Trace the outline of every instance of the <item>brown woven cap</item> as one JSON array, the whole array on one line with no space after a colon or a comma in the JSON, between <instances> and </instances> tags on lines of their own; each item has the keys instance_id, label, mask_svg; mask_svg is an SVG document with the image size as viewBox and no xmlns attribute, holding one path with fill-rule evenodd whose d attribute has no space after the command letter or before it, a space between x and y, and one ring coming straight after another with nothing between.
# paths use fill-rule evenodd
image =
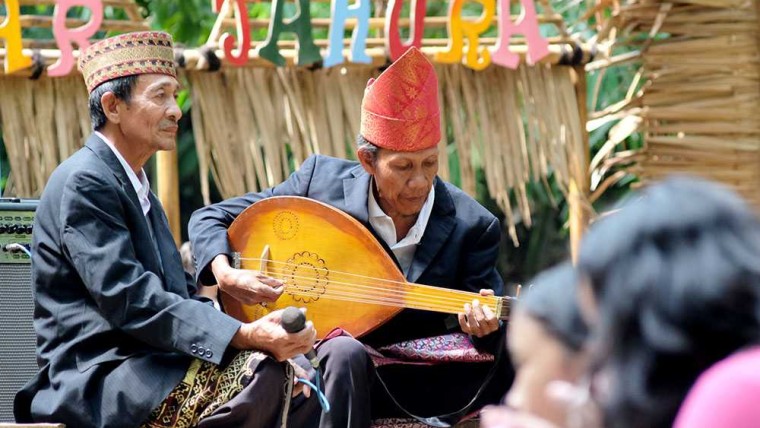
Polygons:
<instances>
[{"instance_id":1,"label":"brown woven cap","mask_svg":"<svg viewBox=\"0 0 760 428\"><path fill-rule=\"evenodd\" d=\"M102 40L86 48L79 58L79 69L84 77L88 92L92 92L100 84L116 78L142 74L163 74L177 77L177 72L174 57L172 36L167 33L155 31L126 33Z\"/></svg>"}]
</instances>

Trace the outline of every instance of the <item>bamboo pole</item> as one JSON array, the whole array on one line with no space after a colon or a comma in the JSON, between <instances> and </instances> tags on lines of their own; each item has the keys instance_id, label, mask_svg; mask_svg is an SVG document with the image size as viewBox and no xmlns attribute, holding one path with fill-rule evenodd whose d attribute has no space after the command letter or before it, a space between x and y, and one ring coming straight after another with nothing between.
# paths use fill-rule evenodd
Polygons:
<instances>
[{"instance_id":1,"label":"bamboo pole","mask_svg":"<svg viewBox=\"0 0 760 428\"><path fill-rule=\"evenodd\" d=\"M450 21L449 16L425 16L424 21L424 27L446 27ZM536 19L539 24L558 24L564 21L560 14L555 14L550 16L542 15L537 15ZM310 18L311 27L318 28L326 28L331 26L334 21L330 18ZM386 17L369 17L368 24L369 29L383 29L386 21ZM249 19L250 28L264 28L269 27L271 19L266 18L259 18L255 19ZM345 20L344 29L351 30L355 28L358 21L354 18L349 18ZM233 18L227 17L222 19L223 26L227 28L234 28L237 21ZM408 28L412 21L408 18L398 18L398 24L400 28ZM509 17L513 23L520 19L520 15L514 15ZM498 15L495 15L492 20L492 26L498 22ZM462 17L463 20L474 19L480 19L477 17Z\"/></svg>"},{"instance_id":2,"label":"bamboo pole","mask_svg":"<svg viewBox=\"0 0 760 428\"><path fill-rule=\"evenodd\" d=\"M587 85L584 67L574 67L576 96L581 127L583 146L583 156L580 165L576 165L573 176L570 180L569 196L568 200L569 210L569 220L571 255L573 261L577 262L582 237L589 223L589 217L588 202L590 194L588 169L590 161L589 159L590 149L588 145L589 137L585 125L588 119L587 108Z\"/></svg>"},{"instance_id":3,"label":"bamboo pole","mask_svg":"<svg viewBox=\"0 0 760 428\"><path fill-rule=\"evenodd\" d=\"M572 48L567 45L549 45L549 54L540 60L540 64L558 64L568 59L568 55L572 56ZM342 66L353 67L367 66L378 67L386 65L388 61L386 49L382 47L368 47L365 52L372 60L371 64L363 64L346 62ZM183 51L186 68L192 70L202 70L208 67L199 50L193 49ZM274 64L263 58L258 57L255 51L251 50L246 67L258 67L275 68ZM279 52L285 59L288 66L296 66L297 50L286 49ZM421 51L432 61L436 53L446 50L446 46L423 46ZM516 46L510 46L510 50L521 57L523 62L529 49L525 44ZM588 46L582 46L582 58L579 64L586 64L592 57L592 48ZM214 54L224 62L224 51L216 50ZM344 58L348 57L349 49L344 49ZM0 49L0 59L4 58L4 52Z\"/></svg>"},{"instance_id":4,"label":"bamboo pole","mask_svg":"<svg viewBox=\"0 0 760 428\"><path fill-rule=\"evenodd\" d=\"M370 47L365 50L372 60L372 64L363 64L346 62L340 66L346 67L380 67L386 65L388 61L386 49L382 47ZM544 64L558 64L572 56L572 48L565 44L554 44L549 46L549 55L545 56L539 63ZM189 70L207 70L208 65L200 50L196 49L187 49L181 51L185 61L185 68ZM252 49L245 67L253 67L276 68L274 64L267 60L258 56L256 51ZM56 49L41 49L37 51L45 66L49 66L59 59L61 55L60 51ZM296 66L296 60L299 53L294 49L282 49L280 52L286 60L288 66L292 67ZM432 60L437 52L445 51L446 46L423 46L421 51ZM522 61L524 61L529 48L525 45L510 46L511 51L520 56ZM579 64L586 64L592 57L593 49L588 46L582 46L582 58ZM19 70L14 75L24 77L31 75L31 69ZM225 64L225 56L223 50L215 50L214 54ZM0 68L6 59L6 49L2 48L0 52ZM23 49L23 54L30 57L36 52L31 49ZM349 49L344 49L344 57L348 57ZM76 67L72 67L71 74L77 73ZM78 58L78 51L74 51L74 57Z\"/></svg>"},{"instance_id":5,"label":"bamboo pole","mask_svg":"<svg viewBox=\"0 0 760 428\"><path fill-rule=\"evenodd\" d=\"M150 28L147 23L142 21L114 20L104 20L100 29L120 32L143 31ZM26 28L35 27L49 28L53 26L54 16L22 15L18 18L21 26ZM90 20L75 18L66 18L66 26L70 28L74 28L86 25Z\"/></svg>"},{"instance_id":6,"label":"bamboo pole","mask_svg":"<svg viewBox=\"0 0 760 428\"><path fill-rule=\"evenodd\" d=\"M179 182L177 148L173 150L156 152L156 169L158 197L162 204L177 248L181 245L181 226L180 222L179 187Z\"/></svg>"}]
</instances>

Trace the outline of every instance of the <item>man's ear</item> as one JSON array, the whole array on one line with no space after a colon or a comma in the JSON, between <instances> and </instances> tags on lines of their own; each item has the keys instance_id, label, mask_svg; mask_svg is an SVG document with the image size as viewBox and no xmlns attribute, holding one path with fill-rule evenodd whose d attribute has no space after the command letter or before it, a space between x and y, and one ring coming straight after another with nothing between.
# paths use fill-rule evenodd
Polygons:
<instances>
[{"instance_id":1,"label":"man's ear","mask_svg":"<svg viewBox=\"0 0 760 428\"><path fill-rule=\"evenodd\" d=\"M100 97L101 104L103 111L109 122L117 124L120 123L120 108L121 100L118 99L113 92L106 92Z\"/></svg>"},{"instance_id":2,"label":"man's ear","mask_svg":"<svg viewBox=\"0 0 760 428\"><path fill-rule=\"evenodd\" d=\"M375 164L378 153L372 153L367 150L358 149L356 153L359 161L366 172L371 175L375 175Z\"/></svg>"}]
</instances>

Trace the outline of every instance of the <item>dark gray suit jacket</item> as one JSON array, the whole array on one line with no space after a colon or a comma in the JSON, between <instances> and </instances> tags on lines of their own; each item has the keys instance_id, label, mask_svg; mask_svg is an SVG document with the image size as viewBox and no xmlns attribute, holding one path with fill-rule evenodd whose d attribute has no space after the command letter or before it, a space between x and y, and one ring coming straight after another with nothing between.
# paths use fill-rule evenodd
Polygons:
<instances>
[{"instance_id":1,"label":"dark gray suit jacket","mask_svg":"<svg viewBox=\"0 0 760 428\"><path fill-rule=\"evenodd\" d=\"M94 134L84 147L60 165L50 177L36 213L32 249L32 273L35 298L35 327L38 337L38 360L41 370L15 398L16 420L26 422L62 422L71 427L130 427L139 425L182 379L193 357L219 363L240 323L203 302L191 298L196 292L194 284L185 274L160 203L151 192L151 208L146 219L128 177L112 150ZM149 220L155 233L156 245L152 242Z\"/></svg>"},{"instance_id":2,"label":"dark gray suit jacket","mask_svg":"<svg viewBox=\"0 0 760 428\"><path fill-rule=\"evenodd\" d=\"M436 196L427 228L417 249L407 276L408 281L454 289L477 292L482 288L494 290L497 295L503 295L503 282L495 267L499 248L500 228L498 219L470 197L454 186L437 178L434 183ZM367 206L370 177L358 162L317 155L308 158L297 172L280 185L259 193L251 193L200 209L192 217L189 224L189 232L195 255L199 279L205 284L212 284L216 282L209 268L210 262L219 254L232 254L227 238L226 230L239 213L258 200L273 196L304 196L329 204L351 215L372 231L368 221L368 210ZM457 322L451 320L448 315L414 310L404 310L396 317L364 338L365 342L376 345L398 342L405 339L426 337L460 330Z\"/></svg>"}]
</instances>

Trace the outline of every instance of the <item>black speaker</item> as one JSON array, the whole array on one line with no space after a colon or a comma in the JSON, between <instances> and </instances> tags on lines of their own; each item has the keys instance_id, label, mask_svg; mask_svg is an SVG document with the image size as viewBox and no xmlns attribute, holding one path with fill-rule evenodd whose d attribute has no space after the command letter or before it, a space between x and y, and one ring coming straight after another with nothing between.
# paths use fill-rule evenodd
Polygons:
<instances>
[{"instance_id":1,"label":"black speaker","mask_svg":"<svg viewBox=\"0 0 760 428\"><path fill-rule=\"evenodd\" d=\"M35 351L36 345L36 336L33 326L33 311L34 307L31 277L30 245L34 216L37 205L37 200L7 199L0 199L0 422L13 422L13 401L15 394L38 370Z\"/></svg>"}]
</instances>

